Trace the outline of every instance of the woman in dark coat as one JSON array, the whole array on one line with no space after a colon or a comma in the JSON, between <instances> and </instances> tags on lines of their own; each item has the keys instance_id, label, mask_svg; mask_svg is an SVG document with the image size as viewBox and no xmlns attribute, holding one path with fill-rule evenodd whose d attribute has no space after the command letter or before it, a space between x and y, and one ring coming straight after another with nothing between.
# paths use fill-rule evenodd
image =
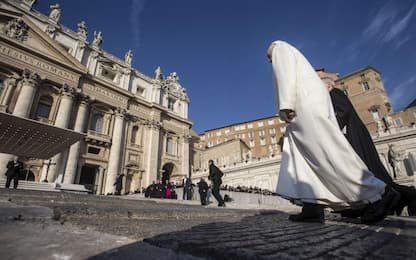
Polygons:
<instances>
[{"instance_id":1,"label":"woman in dark coat","mask_svg":"<svg viewBox=\"0 0 416 260\"><path fill-rule=\"evenodd\" d=\"M353 148L369 169L375 176L400 193L401 199L398 205L394 210L399 215L404 207L408 205L408 211L409 215L416 215L416 189L413 187L406 186L395 183L387 171L380 159L371 137L366 127L359 117L350 101L343 91L334 87L334 83L323 80L327 83L330 93L331 99L339 126L342 130L346 126L346 137Z\"/></svg>"}]
</instances>

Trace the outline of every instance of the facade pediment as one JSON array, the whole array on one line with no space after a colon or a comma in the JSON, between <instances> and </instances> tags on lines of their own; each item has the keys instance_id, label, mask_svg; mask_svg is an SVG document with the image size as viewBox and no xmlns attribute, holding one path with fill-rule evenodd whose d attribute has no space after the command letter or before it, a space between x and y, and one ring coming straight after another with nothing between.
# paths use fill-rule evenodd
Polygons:
<instances>
[{"instance_id":1,"label":"facade pediment","mask_svg":"<svg viewBox=\"0 0 416 260\"><path fill-rule=\"evenodd\" d=\"M18 48L26 49L31 54L42 57L44 59L52 61L81 74L87 72L87 69L81 63L68 53L66 49L57 42L49 37L50 36L24 15L4 9L0 9L0 39L9 43L9 44Z\"/></svg>"}]
</instances>

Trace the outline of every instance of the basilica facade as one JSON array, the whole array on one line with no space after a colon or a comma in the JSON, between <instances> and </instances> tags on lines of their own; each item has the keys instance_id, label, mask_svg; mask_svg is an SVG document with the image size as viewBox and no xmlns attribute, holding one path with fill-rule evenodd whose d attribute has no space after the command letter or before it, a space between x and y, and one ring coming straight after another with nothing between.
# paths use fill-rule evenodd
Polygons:
<instances>
[{"instance_id":1,"label":"basilica facade","mask_svg":"<svg viewBox=\"0 0 416 260\"><path fill-rule=\"evenodd\" d=\"M178 181L190 171L191 123L188 119L188 110L189 100L186 90L180 85L178 76L175 71L165 77L159 67L155 71L155 75L147 76L132 67L133 52L127 49L124 59L117 58L101 48L103 37L102 32L94 32L92 41L88 41L88 32L86 23L80 20L76 31L72 31L59 22L62 10L58 4L52 5L50 13L45 15L33 9L34 0L0 1L0 110L17 116L39 121L54 127L69 129L86 134L83 139L48 160L40 160L36 158L24 158L27 179L39 182L43 181L67 184L83 184L96 194L107 194L114 193L114 184L118 174L124 174L123 192L133 192L147 186L158 179L166 178L172 181ZM14 155L0 154L0 167L4 166Z\"/></svg>"}]
</instances>

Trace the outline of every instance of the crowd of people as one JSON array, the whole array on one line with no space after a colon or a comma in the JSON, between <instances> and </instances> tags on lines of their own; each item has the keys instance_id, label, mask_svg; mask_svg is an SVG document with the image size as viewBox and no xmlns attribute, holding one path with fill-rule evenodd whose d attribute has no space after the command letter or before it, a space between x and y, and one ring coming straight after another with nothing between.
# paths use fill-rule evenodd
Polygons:
<instances>
[{"instance_id":1,"label":"crowd of people","mask_svg":"<svg viewBox=\"0 0 416 260\"><path fill-rule=\"evenodd\" d=\"M258 194L269 195L273 195L273 192L267 189L263 189L256 186L252 187L253 186L248 187L243 185L241 186L239 185L235 187L234 186L226 185L222 185L220 188L220 190L230 191L237 192L241 192Z\"/></svg>"},{"instance_id":2,"label":"crowd of people","mask_svg":"<svg viewBox=\"0 0 416 260\"><path fill-rule=\"evenodd\" d=\"M174 183L167 182L166 181L164 185L161 180L157 182L153 181L153 183L147 187L144 191L144 194L146 198L156 198L173 199L177 199L177 195L175 191L176 187Z\"/></svg>"}]
</instances>

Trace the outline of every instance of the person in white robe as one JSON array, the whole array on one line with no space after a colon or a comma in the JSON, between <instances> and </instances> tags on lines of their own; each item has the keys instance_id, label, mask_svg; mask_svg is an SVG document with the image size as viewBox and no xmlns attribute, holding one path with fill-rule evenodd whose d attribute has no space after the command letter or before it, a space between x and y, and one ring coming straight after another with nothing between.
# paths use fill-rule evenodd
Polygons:
<instances>
[{"instance_id":1,"label":"person in white robe","mask_svg":"<svg viewBox=\"0 0 416 260\"><path fill-rule=\"evenodd\" d=\"M311 65L301 52L289 44L283 41L274 41L268 49L268 56L273 68L273 76L279 109L279 115L281 119L289 123L284 134L282 158L276 192L281 196L303 206L301 214L288 217L294 221L317 222L324 222L323 207L330 207L336 209L361 206L370 204L377 205L377 211L366 219L378 221L385 217L387 208L392 202L396 195L395 193L385 196L385 183L374 177L343 135L339 128L327 89ZM314 205L313 210L309 212L303 209L310 205Z\"/></svg>"}]
</instances>

